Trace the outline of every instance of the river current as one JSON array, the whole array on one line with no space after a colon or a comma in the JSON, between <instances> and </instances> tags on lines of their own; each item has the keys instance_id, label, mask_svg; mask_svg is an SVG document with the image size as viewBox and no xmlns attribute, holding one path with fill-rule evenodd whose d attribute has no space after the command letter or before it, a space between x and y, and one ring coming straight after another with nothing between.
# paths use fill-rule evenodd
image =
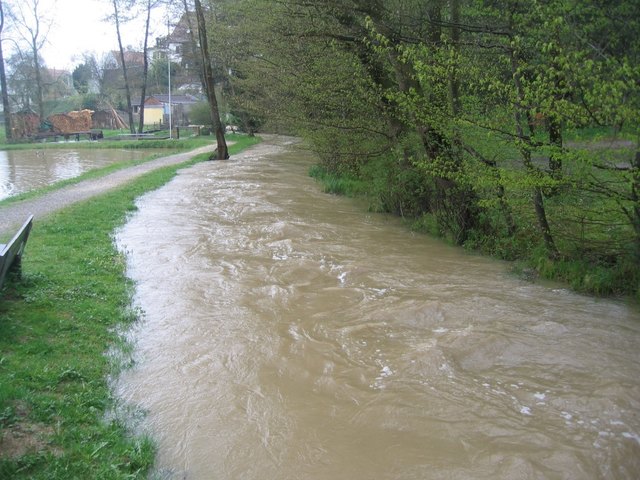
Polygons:
<instances>
[{"instance_id":1,"label":"river current","mask_svg":"<svg viewBox=\"0 0 640 480\"><path fill-rule=\"evenodd\" d=\"M143 316L128 335L134 346L134 365L114 381L114 390L124 406L142 412L138 427L153 437L159 447L154 479L635 479L640 478L640 312L625 303L577 295L560 286L529 283L512 275L507 264L471 254L406 230L396 218L368 213L351 200L323 193L306 172L315 160L289 139L275 137L226 161L202 163L181 172L170 184L139 199L138 210L117 234L117 245L127 255L129 277L136 282L135 305Z\"/></svg>"}]
</instances>

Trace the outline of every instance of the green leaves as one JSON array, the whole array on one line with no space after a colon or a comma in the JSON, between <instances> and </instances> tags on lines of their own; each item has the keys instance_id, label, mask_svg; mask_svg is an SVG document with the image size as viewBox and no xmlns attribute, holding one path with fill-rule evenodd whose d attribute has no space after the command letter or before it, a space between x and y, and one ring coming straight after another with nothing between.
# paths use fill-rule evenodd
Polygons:
<instances>
[{"instance_id":1,"label":"green leaves","mask_svg":"<svg viewBox=\"0 0 640 480\"><path fill-rule=\"evenodd\" d=\"M640 206L633 192L640 192L640 175L632 160L638 145L640 118L640 20L629 1L555 0L525 2L514 0L452 2L333 0L283 1L245 0L233 3L242 10L242 50L244 58L232 67L243 74L234 84L241 87L238 100L279 128L304 136L320 157L323 167L330 173L368 180L377 197L376 204L403 215L427 216L441 234L462 242L466 238L486 250L495 244L497 254L526 257L545 242L554 241L563 256L587 257L595 263L619 254L620 260L606 268L616 268L640 255Z\"/></svg>"}]
</instances>

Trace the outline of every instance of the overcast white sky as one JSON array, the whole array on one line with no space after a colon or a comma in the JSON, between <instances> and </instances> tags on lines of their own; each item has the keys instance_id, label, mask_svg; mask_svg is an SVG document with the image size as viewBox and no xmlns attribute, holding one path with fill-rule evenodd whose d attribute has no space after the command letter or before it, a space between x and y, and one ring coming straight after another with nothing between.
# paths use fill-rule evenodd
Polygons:
<instances>
[{"instance_id":1,"label":"overcast white sky","mask_svg":"<svg viewBox=\"0 0 640 480\"><path fill-rule=\"evenodd\" d=\"M41 53L45 63L48 67L72 70L81 60L82 53L86 52L103 53L118 48L115 26L103 20L113 11L111 0L40 0L40 4L43 15L47 18L52 19L54 23L48 35L48 41ZM142 25L125 25L122 32L123 46L142 47L142 36L144 31ZM150 46L155 45L155 36L166 35L166 27L161 26L166 20L166 15L164 11L160 10L155 13L157 29L162 29L151 34L150 41Z\"/></svg>"}]
</instances>

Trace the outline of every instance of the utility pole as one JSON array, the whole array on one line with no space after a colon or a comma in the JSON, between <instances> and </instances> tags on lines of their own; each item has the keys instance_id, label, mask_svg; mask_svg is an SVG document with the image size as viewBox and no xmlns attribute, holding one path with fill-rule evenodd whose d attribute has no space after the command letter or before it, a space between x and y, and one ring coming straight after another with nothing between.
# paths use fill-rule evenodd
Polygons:
<instances>
[{"instance_id":1,"label":"utility pole","mask_svg":"<svg viewBox=\"0 0 640 480\"><path fill-rule=\"evenodd\" d=\"M167 53L168 75L168 88L169 118L169 138L172 139L172 107L171 84L171 62L170 39L170 23L169 16L167 16L167 29L168 33L167 38Z\"/></svg>"}]
</instances>

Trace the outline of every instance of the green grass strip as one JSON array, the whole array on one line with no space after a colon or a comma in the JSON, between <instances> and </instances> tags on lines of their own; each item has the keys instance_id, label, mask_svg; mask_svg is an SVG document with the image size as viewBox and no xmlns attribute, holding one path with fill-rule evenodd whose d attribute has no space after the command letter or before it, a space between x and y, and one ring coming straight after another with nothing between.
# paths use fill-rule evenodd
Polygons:
<instances>
[{"instance_id":1,"label":"green grass strip","mask_svg":"<svg viewBox=\"0 0 640 480\"><path fill-rule=\"evenodd\" d=\"M126 222L128 214L135 210L135 199L146 192L159 188L171 179L179 169L206 159L208 155L200 155L186 163L156 170L114 191L63 210L44 219L36 219L24 256L22 279L9 281L0 294L0 478L25 479L119 479L144 478L153 464L154 444L150 439L133 435L125 422L112 415L116 404L107 379L126 366L123 356L106 354L114 349L127 350L118 332L137 319L131 308L132 285L125 276L125 262L113 244L113 231ZM234 154L260 140L247 137L229 148Z\"/></svg>"}]
</instances>

